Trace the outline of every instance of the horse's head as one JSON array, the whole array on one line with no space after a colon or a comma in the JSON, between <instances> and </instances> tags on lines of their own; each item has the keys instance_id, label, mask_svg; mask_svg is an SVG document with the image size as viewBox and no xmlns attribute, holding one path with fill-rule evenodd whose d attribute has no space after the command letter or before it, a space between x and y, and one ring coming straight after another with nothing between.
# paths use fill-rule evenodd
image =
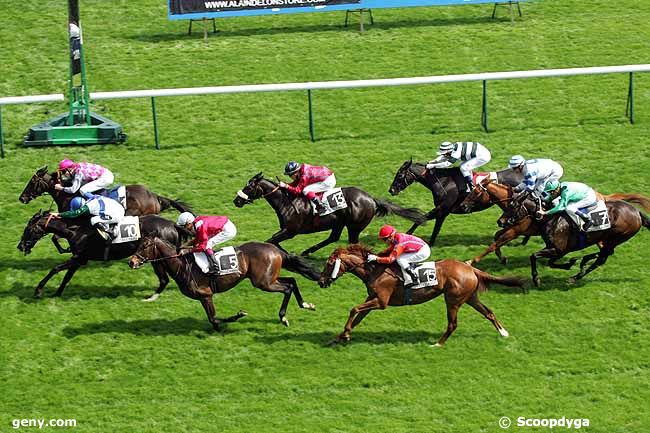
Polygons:
<instances>
[{"instance_id":1,"label":"horse's head","mask_svg":"<svg viewBox=\"0 0 650 433\"><path fill-rule=\"evenodd\" d=\"M53 217L49 212L43 212L39 211L33 216L27 224L17 248L26 255L28 255L37 242L47 234L47 228Z\"/></svg>"},{"instance_id":2,"label":"horse's head","mask_svg":"<svg viewBox=\"0 0 650 433\"><path fill-rule=\"evenodd\" d=\"M491 181L490 179L484 179L483 181L479 182L465 198L461 203L460 207L463 212L470 212L475 207L477 203L486 203L490 202L491 198L488 191L487 187Z\"/></svg>"},{"instance_id":3,"label":"horse's head","mask_svg":"<svg viewBox=\"0 0 650 433\"><path fill-rule=\"evenodd\" d=\"M503 213L497 221L498 226L504 228L515 224L525 218L530 217L535 217L540 207L539 200L533 200L530 196L523 199L516 199L512 201L511 205L505 208Z\"/></svg>"},{"instance_id":4,"label":"horse's head","mask_svg":"<svg viewBox=\"0 0 650 433\"><path fill-rule=\"evenodd\" d=\"M47 165L37 170L25 187L19 197L19 201L26 204L37 197L45 193L49 190L51 178L47 170Z\"/></svg>"},{"instance_id":5,"label":"horse's head","mask_svg":"<svg viewBox=\"0 0 650 433\"><path fill-rule=\"evenodd\" d=\"M326 263L319 279L319 286L322 288L327 288L338 278L346 272L363 265L365 263L370 250L360 245L351 245L346 248L342 247L338 248L331 254Z\"/></svg>"},{"instance_id":6,"label":"horse's head","mask_svg":"<svg viewBox=\"0 0 650 433\"><path fill-rule=\"evenodd\" d=\"M394 196L398 194L410 185L417 180L418 176L412 169L413 162L412 158L409 160L404 162L395 175L394 179L389 189L389 193Z\"/></svg>"},{"instance_id":7,"label":"horse's head","mask_svg":"<svg viewBox=\"0 0 650 433\"><path fill-rule=\"evenodd\" d=\"M265 196L266 192L265 189L269 186L276 186L274 182L268 180L263 177L263 173L259 172L249 180L245 187L238 191L236 196L233 202L236 207L240 208L247 204L249 204L261 197Z\"/></svg>"},{"instance_id":8,"label":"horse's head","mask_svg":"<svg viewBox=\"0 0 650 433\"><path fill-rule=\"evenodd\" d=\"M145 237L137 250L130 258L128 263L130 268L135 269L139 268L147 262L158 257L158 249L155 242L156 238L154 237Z\"/></svg>"}]
</instances>

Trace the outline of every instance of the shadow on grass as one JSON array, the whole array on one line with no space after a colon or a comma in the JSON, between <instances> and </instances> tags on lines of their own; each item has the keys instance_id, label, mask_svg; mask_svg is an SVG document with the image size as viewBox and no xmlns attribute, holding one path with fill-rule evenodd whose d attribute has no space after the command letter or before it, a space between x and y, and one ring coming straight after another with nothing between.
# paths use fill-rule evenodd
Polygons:
<instances>
[{"instance_id":1,"label":"shadow on grass","mask_svg":"<svg viewBox=\"0 0 650 433\"><path fill-rule=\"evenodd\" d=\"M65 255L53 255L52 257L35 259L26 257L3 259L0 263L0 271L7 270L17 270L30 272L37 271L43 271L45 272L43 276L51 269L58 265L63 263L70 259L71 255L66 253Z\"/></svg>"},{"instance_id":2,"label":"shadow on grass","mask_svg":"<svg viewBox=\"0 0 650 433\"><path fill-rule=\"evenodd\" d=\"M443 325L440 330L430 332L406 330L384 331L371 331L361 330L353 332L351 342L335 346L336 347L343 347L350 344L401 344L407 345L427 343L435 343L445 330ZM261 334L254 337L258 343L273 344L287 341L287 339L301 341L320 346L326 346L339 334L334 330L331 331L295 333L290 336L278 334L277 335Z\"/></svg>"},{"instance_id":3,"label":"shadow on grass","mask_svg":"<svg viewBox=\"0 0 650 433\"><path fill-rule=\"evenodd\" d=\"M313 33L349 31L358 32L359 26L358 20L353 22L346 28L343 24L343 16L340 24L312 24L276 27L264 27L222 30L217 34L212 33L211 25L208 29L210 38L235 38L255 36L284 35L299 33ZM421 19L407 20L401 19L380 21L376 16L375 24L371 25L366 20L365 31L370 34L373 29L382 30L390 30L398 28L439 27L463 26L479 24L510 23L510 17L505 17L493 19L489 16L477 16L475 17L463 17L439 19ZM175 33L130 35L126 38L146 42L155 43L190 39L203 40L203 26L194 27L192 37L187 34L187 26L184 26L182 32Z\"/></svg>"},{"instance_id":4,"label":"shadow on grass","mask_svg":"<svg viewBox=\"0 0 650 433\"><path fill-rule=\"evenodd\" d=\"M62 301L83 299L106 298L114 298L126 296L143 299L148 296L154 293L157 286L149 288L144 288L140 286L113 285L109 286L90 286L88 285L80 286L71 282L65 289L60 298ZM35 278L33 284L20 282L14 284L7 290L0 291L0 298L17 298L28 303L36 303L41 300L33 297L36 286L45 273L41 278ZM58 288L59 284L51 281L45 288L43 292L43 298L52 297ZM175 290L176 286L172 283L165 290Z\"/></svg>"}]
</instances>

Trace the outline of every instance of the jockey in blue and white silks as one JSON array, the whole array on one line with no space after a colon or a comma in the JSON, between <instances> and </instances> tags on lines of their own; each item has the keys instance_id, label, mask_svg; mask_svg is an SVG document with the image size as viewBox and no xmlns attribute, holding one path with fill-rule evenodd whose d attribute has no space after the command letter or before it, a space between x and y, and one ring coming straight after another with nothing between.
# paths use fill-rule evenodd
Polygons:
<instances>
[{"instance_id":1,"label":"jockey in blue and white silks","mask_svg":"<svg viewBox=\"0 0 650 433\"><path fill-rule=\"evenodd\" d=\"M90 193L84 193L85 198L79 197L75 197L70 201L70 210L58 214L54 213L53 215L63 218L77 218L84 215L90 215L90 221L91 225L98 227L108 236L104 237L107 239L116 237L115 229L117 224L124 218L125 210L123 206L115 200Z\"/></svg>"},{"instance_id":2,"label":"jockey in blue and white silks","mask_svg":"<svg viewBox=\"0 0 650 433\"><path fill-rule=\"evenodd\" d=\"M536 159L526 160L520 155L515 155L509 160L509 165L514 171L518 171L522 173L524 177L523 181L514 188L514 192L519 193L524 191L535 194L537 197L541 197L546 184L550 181L559 181L563 174L563 169L561 165L550 159Z\"/></svg>"}]
</instances>

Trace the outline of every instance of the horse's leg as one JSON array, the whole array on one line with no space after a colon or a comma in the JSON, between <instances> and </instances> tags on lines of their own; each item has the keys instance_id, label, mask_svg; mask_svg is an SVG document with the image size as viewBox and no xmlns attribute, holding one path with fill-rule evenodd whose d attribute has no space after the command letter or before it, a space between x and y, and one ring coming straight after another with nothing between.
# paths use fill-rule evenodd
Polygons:
<instances>
[{"instance_id":1,"label":"horse's leg","mask_svg":"<svg viewBox=\"0 0 650 433\"><path fill-rule=\"evenodd\" d=\"M57 297L61 296L65 288L75 273L79 268L83 264L76 261L70 267L67 271L59 287L53 296Z\"/></svg>"},{"instance_id":2,"label":"horse's leg","mask_svg":"<svg viewBox=\"0 0 650 433\"><path fill-rule=\"evenodd\" d=\"M503 326L496 318L493 312L479 300L477 291L475 292L470 299L466 302L487 319L492 323L502 337L508 337L509 333Z\"/></svg>"},{"instance_id":3,"label":"horse's leg","mask_svg":"<svg viewBox=\"0 0 650 433\"><path fill-rule=\"evenodd\" d=\"M433 246L438 235L444 222L444 221L449 214L449 212L444 213L440 212L438 212L438 216L436 217L436 221L433 229L429 243L430 246Z\"/></svg>"},{"instance_id":4,"label":"horse's leg","mask_svg":"<svg viewBox=\"0 0 650 433\"><path fill-rule=\"evenodd\" d=\"M506 244L517 237L518 235L513 228L509 228L498 231L495 235L495 241L481 254L472 259L468 264L472 265L481 261L484 257L492 252L496 252L496 253L499 258L501 263L505 265L507 262L507 258L503 258L501 254L500 247Z\"/></svg>"},{"instance_id":5,"label":"horse's leg","mask_svg":"<svg viewBox=\"0 0 650 433\"><path fill-rule=\"evenodd\" d=\"M279 247L279 243L285 240L293 238L296 234L291 233L286 229L281 229L281 230L273 234L266 242L273 244Z\"/></svg>"},{"instance_id":6,"label":"horse's leg","mask_svg":"<svg viewBox=\"0 0 650 433\"><path fill-rule=\"evenodd\" d=\"M457 327L457 314L460 304L448 302L451 301L445 295L447 306L447 317L448 323L447 328L445 332L434 346L442 346Z\"/></svg>"},{"instance_id":7,"label":"horse's leg","mask_svg":"<svg viewBox=\"0 0 650 433\"><path fill-rule=\"evenodd\" d=\"M438 207L435 207L425 215L427 221L432 219L436 219L438 214ZM407 234L412 234L421 224L422 223L414 222L410 229L407 232Z\"/></svg>"},{"instance_id":8,"label":"horse's leg","mask_svg":"<svg viewBox=\"0 0 650 433\"><path fill-rule=\"evenodd\" d=\"M576 276L571 279L578 280L582 278L586 275L605 263L610 255L611 255L615 252L610 249L604 249L597 253L597 257L595 261L588 267L586 271L581 270Z\"/></svg>"},{"instance_id":9,"label":"horse's leg","mask_svg":"<svg viewBox=\"0 0 650 433\"><path fill-rule=\"evenodd\" d=\"M59 241L60 237L57 235L53 235L51 239L52 242L57 250L60 254L68 253L72 252L71 251L70 247L66 248L64 248L60 245Z\"/></svg>"},{"instance_id":10,"label":"horse's leg","mask_svg":"<svg viewBox=\"0 0 650 433\"><path fill-rule=\"evenodd\" d=\"M531 271L531 275L533 283L536 287L539 287L541 281L538 275L537 266L537 260L540 258L547 258L555 260L559 259L563 254L559 252L556 248L545 248L535 253L530 256Z\"/></svg>"},{"instance_id":11,"label":"horse's leg","mask_svg":"<svg viewBox=\"0 0 650 433\"><path fill-rule=\"evenodd\" d=\"M314 304L305 302L300 291L295 278L291 277L281 277L277 280L289 285L290 285L295 298L300 308L306 309L314 311L316 308Z\"/></svg>"},{"instance_id":12,"label":"horse's leg","mask_svg":"<svg viewBox=\"0 0 650 433\"><path fill-rule=\"evenodd\" d=\"M554 258L550 260L549 259L548 266L551 268L567 270L571 269L572 266L577 262L578 258L573 258L568 261L565 263L556 263L556 262L560 257L556 258Z\"/></svg>"},{"instance_id":13,"label":"horse's leg","mask_svg":"<svg viewBox=\"0 0 650 433\"><path fill-rule=\"evenodd\" d=\"M159 286L154 294L142 300L145 302L151 302L156 301L169 282L169 279L167 273L164 268L163 264L160 262L152 262L152 266L156 275L158 276L159 280Z\"/></svg>"},{"instance_id":14,"label":"horse's leg","mask_svg":"<svg viewBox=\"0 0 650 433\"><path fill-rule=\"evenodd\" d=\"M42 297L43 289L46 284L54 275L63 270L68 269L73 266L74 266L77 261L78 260L74 257L69 260L61 264L54 267L38 284L36 288L34 293L34 297L38 298Z\"/></svg>"},{"instance_id":15,"label":"horse's leg","mask_svg":"<svg viewBox=\"0 0 650 433\"><path fill-rule=\"evenodd\" d=\"M381 303L380 299L374 295L369 296L364 303L358 305L351 309L348 320L344 327L344 332L337 336L330 344L335 344L341 342L346 342L350 340L350 335L352 328L358 324L370 311L377 309L385 309L387 304L388 299ZM361 313L366 313L358 319L357 318Z\"/></svg>"},{"instance_id":16,"label":"horse's leg","mask_svg":"<svg viewBox=\"0 0 650 433\"><path fill-rule=\"evenodd\" d=\"M597 253L592 253L584 256L581 261L580 264L580 269L578 273L569 279L569 282L573 283L584 276L586 272L586 266L588 262L597 257L601 253L599 252L595 252Z\"/></svg>"},{"instance_id":17,"label":"horse's leg","mask_svg":"<svg viewBox=\"0 0 650 433\"><path fill-rule=\"evenodd\" d=\"M525 246L527 244L531 237L530 235L525 235L522 241L519 245L521 246Z\"/></svg>"},{"instance_id":18,"label":"horse's leg","mask_svg":"<svg viewBox=\"0 0 650 433\"><path fill-rule=\"evenodd\" d=\"M316 251L329 244L336 242L340 239L342 232L344 228L344 224L339 226L335 226L332 230L328 238L305 250L301 254L301 256L307 256L312 253Z\"/></svg>"},{"instance_id":19,"label":"horse's leg","mask_svg":"<svg viewBox=\"0 0 650 433\"><path fill-rule=\"evenodd\" d=\"M200 298L199 299L205 311L209 321L212 325L214 330L219 331L221 323L233 322L238 320L242 317L246 316L245 312L241 311L234 315L223 319L216 318L216 311L213 302L212 295L207 295Z\"/></svg>"}]
</instances>

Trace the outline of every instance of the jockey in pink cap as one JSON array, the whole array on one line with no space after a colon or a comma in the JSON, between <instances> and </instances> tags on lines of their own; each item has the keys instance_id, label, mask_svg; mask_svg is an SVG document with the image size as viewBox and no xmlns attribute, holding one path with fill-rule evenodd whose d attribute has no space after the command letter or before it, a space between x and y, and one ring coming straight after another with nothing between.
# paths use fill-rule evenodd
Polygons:
<instances>
[{"instance_id":1,"label":"jockey in pink cap","mask_svg":"<svg viewBox=\"0 0 650 433\"><path fill-rule=\"evenodd\" d=\"M113 172L99 165L85 162L76 163L69 159L64 159L60 161L58 169L62 176L73 176L72 186L65 187L59 183L55 185L55 189L59 191L63 191L69 194L73 194L77 192L81 194L91 193L103 188L106 188L112 184L114 180Z\"/></svg>"},{"instance_id":2,"label":"jockey in pink cap","mask_svg":"<svg viewBox=\"0 0 650 433\"><path fill-rule=\"evenodd\" d=\"M427 243L418 237L411 235L397 232L395 228L389 225L383 225L379 233L379 238L389 244L388 248L377 255L369 254L366 261L375 261L385 264L390 264L396 261L400 267L411 276L413 282L417 279L412 269L412 265L422 262L429 258L431 251Z\"/></svg>"}]
</instances>

